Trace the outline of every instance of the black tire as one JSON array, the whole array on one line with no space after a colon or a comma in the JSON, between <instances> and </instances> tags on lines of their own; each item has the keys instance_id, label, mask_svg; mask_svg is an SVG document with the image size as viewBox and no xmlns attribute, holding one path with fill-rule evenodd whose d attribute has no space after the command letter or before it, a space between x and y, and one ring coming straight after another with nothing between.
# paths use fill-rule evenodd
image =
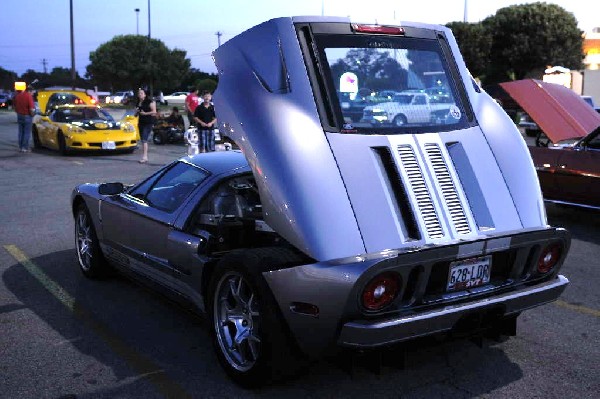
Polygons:
<instances>
[{"instance_id":1,"label":"black tire","mask_svg":"<svg viewBox=\"0 0 600 399\"><path fill-rule=\"evenodd\" d=\"M393 118L393 125L398 127L403 126L407 124L407 120L405 116L401 114L400 114Z\"/></svg>"},{"instance_id":2,"label":"black tire","mask_svg":"<svg viewBox=\"0 0 600 399\"><path fill-rule=\"evenodd\" d=\"M63 155L67 155L69 152L66 146L66 141L64 136L62 132L59 130L57 133L57 138L59 149L60 154Z\"/></svg>"},{"instance_id":3,"label":"black tire","mask_svg":"<svg viewBox=\"0 0 600 399\"><path fill-rule=\"evenodd\" d=\"M75 215L75 241L78 260L80 269L85 276L92 279L98 279L106 277L110 275L112 270L106 261L102 253L92 220L88 210L85 204L82 203L78 205Z\"/></svg>"},{"instance_id":4,"label":"black tire","mask_svg":"<svg viewBox=\"0 0 600 399\"><path fill-rule=\"evenodd\" d=\"M550 140L541 130L537 135L535 141L536 146L539 147L548 147Z\"/></svg>"},{"instance_id":5,"label":"black tire","mask_svg":"<svg viewBox=\"0 0 600 399\"><path fill-rule=\"evenodd\" d=\"M39 149L42 148L41 142L40 142L39 138L39 134L35 125L34 125L32 129L32 135L34 147L35 149Z\"/></svg>"},{"instance_id":6,"label":"black tire","mask_svg":"<svg viewBox=\"0 0 600 399\"><path fill-rule=\"evenodd\" d=\"M534 129L526 128L525 131L526 136L531 137L536 137L538 135L539 131L538 129Z\"/></svg>"},{"instance_id":7,"label":"black tire","mask_svg":"<svg viewBox=\"0 0 600 399\"><path fill-rule=\"evenodd\" d=\"M207 306L213 339L213 346L220 364L233 381L245 388L257 388L275 379L287 376L296 371L301 364L293 361L303 359L291 338L278 307L260 271L282 266L294 258L294 254L282 248L259 248L235 251L226 256L217 264L208 289ZM236 336L240 342L233 342Z\"/></svg>"},{"instance_id":8,"label":"black tire","mask_svg":"<svg viewBox=\"0 0 600 399\"><path fill-rule=\"evenodd\" d=\"M165 143L165 140L161 132L156 132L154 133L153 134L153 143L157 145L161 145Z\"/></svg>"}]
</instances>

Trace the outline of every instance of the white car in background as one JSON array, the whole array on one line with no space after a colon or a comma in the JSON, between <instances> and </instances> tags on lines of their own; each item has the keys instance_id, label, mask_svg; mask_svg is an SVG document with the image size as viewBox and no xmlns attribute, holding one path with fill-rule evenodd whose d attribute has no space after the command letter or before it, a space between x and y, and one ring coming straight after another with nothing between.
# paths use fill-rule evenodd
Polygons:
<instances>
[{"instance_id":1,"label":"white car in background","mask_svg":"<svg viewBox=\"0 0 600 399\"><path fill-rule=\"evenodd\" d=\"M164 103L165 105L172 104L184 104L186 98L189 93L187 92L175 92L171 94L170 95L164 96Z\"/></svg>"},{"instance_id":2,"label":"white car in background","mask_svg":"<svg viewBox=\"0 0 600 399\"><path fill-rule=\"evenodd\" d=\"M109 103L120 104L126 104L133 99L135 95L134 95L133 91L120 91L122 92L117 92L105 98L105 101L108 105Z\"/></svg>"}]
</instances>

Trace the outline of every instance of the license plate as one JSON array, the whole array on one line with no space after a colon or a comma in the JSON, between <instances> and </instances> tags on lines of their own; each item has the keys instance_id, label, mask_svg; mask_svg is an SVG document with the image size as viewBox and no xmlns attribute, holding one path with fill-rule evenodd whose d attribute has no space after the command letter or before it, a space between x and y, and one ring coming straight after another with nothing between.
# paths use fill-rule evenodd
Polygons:
<instances>
[{"instance_id":1,"label":"license plate","mask_svg":"<svg viewBox=\"0 0 600 399\"><path fill-rule=\"evenodd\" d=\"M116 149L116 145L114 141L106 141L102 142L102 149L111 150L112 150Z\"/></svg>"},{"instance_id":2,"label":"license plate","mask_svg":"<svg viewBox=\"0 0 600 399\"><path fill-rule=\"evenodd\" d=\"M480 286L490 282L491 266L491 256L470 259L453 262L450 264L447 287L447 291L453 291L461 289L466 289Z\"/></svg>"}]
</instances>

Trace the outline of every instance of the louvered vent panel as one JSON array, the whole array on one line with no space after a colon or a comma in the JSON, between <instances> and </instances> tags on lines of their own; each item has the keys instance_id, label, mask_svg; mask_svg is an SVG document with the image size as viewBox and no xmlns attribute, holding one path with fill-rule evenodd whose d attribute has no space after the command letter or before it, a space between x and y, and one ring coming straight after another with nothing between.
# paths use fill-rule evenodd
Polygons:
<instances>
[{"instance_id":1,"label":"louvered vent panel","mask_svg":"<svg viewBox=\"0 0 600 399\"><path fill-rule=\"evenodd\" d=\"M416 198L420 215L424 223L427 233L430 238L439 238L444 236L444 234L431 197L422 172L417 160L416 156L412 147L408 145L399 145L398 151L403 167L408 177L409 183Z\"/></svg>"},{"instance_id":2,"label":"louvered vent panel","mask_svg":"<svg viewBox=\"0 0 600 399\"><path fill-rule=\"evenodd\" d=\"M442 195L450 214L450 218L458 234L468 234L471 230L465 213L452 178L442 154L441 150L437 144L430 143L425 145L425 149L437 180L442 192Z\"/></svg>"}]
</instances>

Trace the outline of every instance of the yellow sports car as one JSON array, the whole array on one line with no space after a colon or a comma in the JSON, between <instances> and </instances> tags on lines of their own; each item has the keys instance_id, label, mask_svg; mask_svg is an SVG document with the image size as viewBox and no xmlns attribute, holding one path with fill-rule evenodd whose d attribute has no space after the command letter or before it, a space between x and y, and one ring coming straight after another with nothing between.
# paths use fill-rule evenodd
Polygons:
<instances>
[{"instance_id":1,"label":"yellow sports car","mask_svg":"<svg viewBox=\"0 0 600 399\"><path fill-rule=\"evenodd\" d=\"M58 150L63 154L77 150L113 150L132 152L137 146L139 135L137 127L137 118L130 115L125 116L121 121L116 121L108 112L97 105L85 92L73 91L39 91L38 96L38 102L43 114L35 116L33 124L33 141L36 148L45 147Z\"/></svg>"}]
</instances>

